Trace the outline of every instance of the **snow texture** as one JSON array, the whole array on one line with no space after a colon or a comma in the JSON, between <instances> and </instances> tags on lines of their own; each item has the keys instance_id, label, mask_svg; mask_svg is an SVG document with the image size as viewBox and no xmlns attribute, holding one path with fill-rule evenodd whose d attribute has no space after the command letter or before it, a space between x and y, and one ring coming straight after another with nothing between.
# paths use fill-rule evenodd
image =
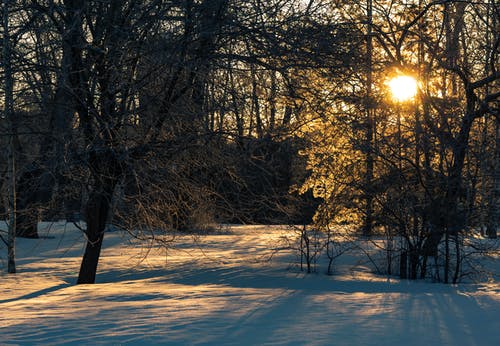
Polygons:
<instances>
[{"instance_id":1,"label":"snow texture","mask_svg":"<svg viewBox=\"0 0 500 346\"><path fill-rule=\"evenodd\" d=\"M84 239L81 232L63 223L41 225L39 229L44 238L36 240L17 239L18 274L6 275L5 247L0 247L0 345L348 345L500 345L500 287L498 283L448 285L425 282L412 282L377 276L357 264L354 256L341 257L334 276L323 275L322 268L315 274L305 274L297 269L295 255L288 251L271 251L289 231L282 227L232 226L224 231L199 237L180 235L168 251L155 245L139 243L118 232L106 233L96 285L74 285L83 251Z\"/></svg>"}]
</instances>

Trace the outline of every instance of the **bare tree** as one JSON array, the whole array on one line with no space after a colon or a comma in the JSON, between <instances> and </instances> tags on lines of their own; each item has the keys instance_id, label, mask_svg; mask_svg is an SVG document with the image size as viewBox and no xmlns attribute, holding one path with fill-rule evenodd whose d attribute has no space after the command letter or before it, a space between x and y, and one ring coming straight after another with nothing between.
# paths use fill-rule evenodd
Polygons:
<instances>
[{"instance_id":1,"label":"bare tree","mask_svg":"<svg viewBox=\"0 0 500 346\"><path fill-rule=\"evenodd\" d=\"M9 138L8 151L8 162L7 175L4 183L8 186L4 204L8 210L9 215L7 244L8 252L8 273L16 273L15 256L16 220L17 215L16 200L16 188L17 142L17 126L14 113L14 80L12 66L12 58L9 15L10 11L9 6L9 1L4 0L2 6L3 52L4 88L5 95L4 106L4 118L8 123Z\"/></svg>"},{"instance_id":2,"label":"bare tree","mask_svg":"<svg viewBox=\"0 0 500 346\"><path fill-rule=\"evenodd\" d=\"M396 235L400 241L400 272L403 277L417 278L418 269L425 277L427 258L438 256L442 244L444 261L443 278L445 282L456 281L459 277L463 239L468 233L464 207L465 168L470 164L466 157L470 147L471 132L478 119L497 115L498 94L496 86L500 77L496 69L498 62L498 26L492 25L493 21L483 21L474 19L499 10L489 3L450 2L406 3L392 1L373 4L373 16L370 21L373 43L372 79L377 82L373 88L373 99L377 100L377 123L373 128L374 139L372 148L374 168L371 186L375 224L382 226L392 238ZM332 192L349 189L352 203L346 203L346 210L351 210L353 219L359 222L362 215L366 215L366 209L360 207L365 202L359 199L367 180L354 172L367 172L368 166L363 167L360 160L367 147L366 136L363 146L357 130L360 126L356 116L361 111L354 106L362 103L355 96L362 88L352 88L351 98L353 106L346 102L331 105L330 112L337 115L337 121L322 121L323 131L314 128L306 134L314 138L308 158L313 171L307 186L317 190L316 196L324 198L325 205L337 205L344 202L336 198L337 194ZM421 75L420 94L415 103L407 106L392 105L383 81L397 74ZM497 39L487 42L471 33L489 32ZM342 166L344 172L336 170L334 166ZM339 214L332 222L342 220ZM333 137L332 133L340 134L341 138ZM489 67L485 70L485 55ZM329 154L327 148L333 148L334 152ZM357 14L362 17L363 12L358 9Z\"/></svg>"}]
</instances>

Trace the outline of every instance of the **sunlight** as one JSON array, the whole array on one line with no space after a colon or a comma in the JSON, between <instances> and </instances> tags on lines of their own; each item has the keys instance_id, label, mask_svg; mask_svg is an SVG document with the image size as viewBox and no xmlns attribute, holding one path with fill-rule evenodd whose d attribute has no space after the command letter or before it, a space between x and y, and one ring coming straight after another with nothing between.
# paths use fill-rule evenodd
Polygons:
<instances>
[{"instance_id":1,"label":"sunlight","mask_svg":"<svg viewBox=\"0 0 500 346\"><path fill-rule=\"evenodd\" d=\"M391 79L388 83L390 89L394 99L399 102L407 101L413 99L417 93L417 82L414 78L410 76L402 75L403 76L398 76Z\"/></svg>"}]
</instances>

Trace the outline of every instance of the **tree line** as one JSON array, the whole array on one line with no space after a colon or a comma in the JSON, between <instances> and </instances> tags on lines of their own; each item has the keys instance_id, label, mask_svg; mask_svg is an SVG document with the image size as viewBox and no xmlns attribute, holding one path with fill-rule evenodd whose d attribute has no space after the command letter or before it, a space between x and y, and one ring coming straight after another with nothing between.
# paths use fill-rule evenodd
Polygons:
<instances>
[{"instance_id":1,"label":"tree line","mask_svg":"<svg viewBox=\"0 0 500 346\"><path fill-rule=\"evenodd\" d=\"M500 167L499 146L499 6L493 1L372 1L298 0L244 1L214 0L88 1L78 0L2 1L2 95L1 142L6 149L1 155L3 210L9 229L1 234L9 253L9 272L15 272L15 236L36 237L38 218L85 219L86 247L77 283L94 283L105 229L109 223L138 237L154 233L187 230L214 222L313 223L320 230L350 223L353 232L402 239L398 248L401 276L425 276L427 257L436 258L441 244L446 246L444 275L459 269L461 247L474 227L494 238L499 224ZM411 74L419 80L419 93L411 104L396 104L388 99L386 78L400 73Z\"/></svg>"}]
</instances>

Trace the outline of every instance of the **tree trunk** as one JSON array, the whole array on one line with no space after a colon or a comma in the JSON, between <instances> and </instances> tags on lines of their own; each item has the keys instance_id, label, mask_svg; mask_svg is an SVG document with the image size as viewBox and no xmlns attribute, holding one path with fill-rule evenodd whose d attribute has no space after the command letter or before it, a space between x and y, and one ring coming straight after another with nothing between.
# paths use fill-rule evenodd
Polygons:
<instances>
[{"instance_id":1,"label":"tree trunk","mask_svg":"<svg viewBox=\"0 0 500 346\"><path fill-rule=\"evenodd\" d=\"M366 112L366 141L365 145L366 155L366 166L364 194L365 204L365 215L363 229L363 236L369 236L372 234L373 214L373 195L372 188L374 172L374 163L373 150L375 127L376 125L374 115L375 111L372 98L372 52L373 48L372 43L372 0L367 0L367 40L366 47L367 51L366 68L367 77L366 82L366 98L365 102Z\"/></svg>"},{"instance_id":2,"label":"tree trunk","mask_svg":"<svg viewBox=\"0 0 500 346\"><path fill-rule=\"evenodd\" d=\"M414 245L413 244L410 248L409 257L409 267L410 265L409 272L409 278L412 280L416 280L418 275L418 269L419 261L420 257Z\"/></svg>"},{"instance_id":3,"label":"tree trunk","mask_svg":"<svg viewBox=\"0 0 500 346\"><path fill-rule=\"evenodd\" d=\"M456 257L455 268L453 278L453 284L459 283L458 282L460 276L461 266L462 257L461 259L461 253L462 245L460 242L460 236L456 233L453 237L455 244Z\"/></svg>"},{"instance_id":4,"label":"tree trunk","mask_svg":"<svg viewBox=\"0 0 500 346\"><path fill-rule=\"evenodd\" d=\"M493 191L491 191L488 209L488 213L486 233L488 237L493 239L497 238L497 234L500 223L500 118L496 117L495 136L495 147L493 173Z\"/></svg>"},{"instance_id":5,"label":"tree trunk","mask_svg":"<svg viewBox=\"0 0 500 346\"><path fill-rule=\"evenodd\" d=\"M7 243L8 253L8 273L16 273L15 252L15 244L17 224L16 188L16 168L15 151L12 139L11 139L9 147L8 162L8 173L7 177L8 191L8 196L6 206L9 212L8 233Z\"/></svg>"},{"instance_id":6,"label":"tree trunk","mask_svg":"<svg viewBox=\"0 0 500 346\"><path fill-rule=\"evenodd\" d=\"M448 283L449 281L450 260L449 238L449 231L447 228L445 231L445 255L444 274L444 283Z\"/></svg>"},{"instance_id":7,"label":"tree trunk","mask_svg":"<svg viewBox=\"0 0 500 346\"><path fill-rule=\"evenodd\" d=\"M408 277L407 272L408 274L408 254L406 250L402 249L400 252L400 278L403 279L407 279Z\"/></svg>"},{"instance_id":8,"label":"tree trunk","mask_svg":"<svg viewBox=\"0 0 500 346\"><path fill-rule=\"evenodd\" d=\"M87 241L86 249L82 261L77 284L91 284L95 283L95 278L107 221L111 210L111 203L115 188L119 181L122 173L121 167L113 151L101 148L89 153L89 164L93 177L93 187L86 204L86 215L87 227L86 231Z\"/></svg>"},{"instance_id":9,"label":"tree trunk","mask_svg":"<svg viewBox=\"0 0 500 346\"><path fill-rule=\"evenodd\" d=\"M8 253L8 273L16 273L15 256L15 243L17 223L16 188L16 159L17 125L15 122L13 107L13 90L14 82L11 61L11 46L9 22L9 10L8 6L10 1L4 0L3 3L3 53L4 85L5 89L4 100L4 116L8 122L10 132L8 150L8 160L7 179L8 193L6 207L9 212L8 233L7 243Z\"/></svg>"},{"instance_id":10,"label":"tree trunk","mask_svg":"<svg viewBox=\"0 0 500 346\"><path fill-rule=\"evenodd\" d=\"M260 109L260 103L258 95L257 73L253 67L251 68L252 88L252 114L255 118L256 123L256 131L258 139L262 139L264 135L263 127ZM251 127L248 131L254 131Z\"/></svg>"},{"instance_id":11,"label":"tree trunk","mask_svg":"<svg viewBox=\"0 0 500 346\"><path fill-rule=\"evenodd\" d=\"M494 118L495 124L495 144L493 158L494 158L493 165L492 190L489 195L488 202L486 229L486 235L492 239L497 238L497 233L500 226L500 117L498 115ZM497 11L495 11L495 0L491 0L487 2L487 10L486 21L488 25L488 29L485 33L485 37L488 47L492 47L491 49L485 57L485 71L490 72L490 57L493 57L494 48L493 44L495 37L494 31L490 28L498 28L498 20ZM486 88L487 93L491 92L488 85Z\"/></svg>"},{"instance_id":12,"label":"tree trunk","mask_svg":"<svg viewBox=\"0 0 500 346\"><path fill-rule=\"evenodd\" d=\"M19 237L35 239L39 237L37 230L38 218L38 207L42 201L38 201L37 198L39 195L38 191L42 188L41 182L42 170L38 169L35 164L25 167L24 173L20 175L17 185L17 236Z\"/></svg>"},{"instance_id":13,"label":"tree trunk","mask_svg":"<svg viewBox=\"0 0 500 346\"><path fill-rule=\"evenodd\" d=\"M427 274L427 264L428 256L426 256L424 255L422 259L422 263L420 275L420 279L425 279L425 278Z\"/></svg>"},{"instance_id":14,"label":"tree trunk","mask_svg":"<svg viewBox=\"0 0 500 346\"><path fill-rule=\"evenodd\" d=\"M87 228L86 232L87 238L87 243L84 255L82 261L78 278L77 284L90 284L95 283L96 273L102 245L107 220L110 209L112 194L114 189L114 185L110 186L97 187L90 195L86 208Z\"/></svg>"}]
</instances>

